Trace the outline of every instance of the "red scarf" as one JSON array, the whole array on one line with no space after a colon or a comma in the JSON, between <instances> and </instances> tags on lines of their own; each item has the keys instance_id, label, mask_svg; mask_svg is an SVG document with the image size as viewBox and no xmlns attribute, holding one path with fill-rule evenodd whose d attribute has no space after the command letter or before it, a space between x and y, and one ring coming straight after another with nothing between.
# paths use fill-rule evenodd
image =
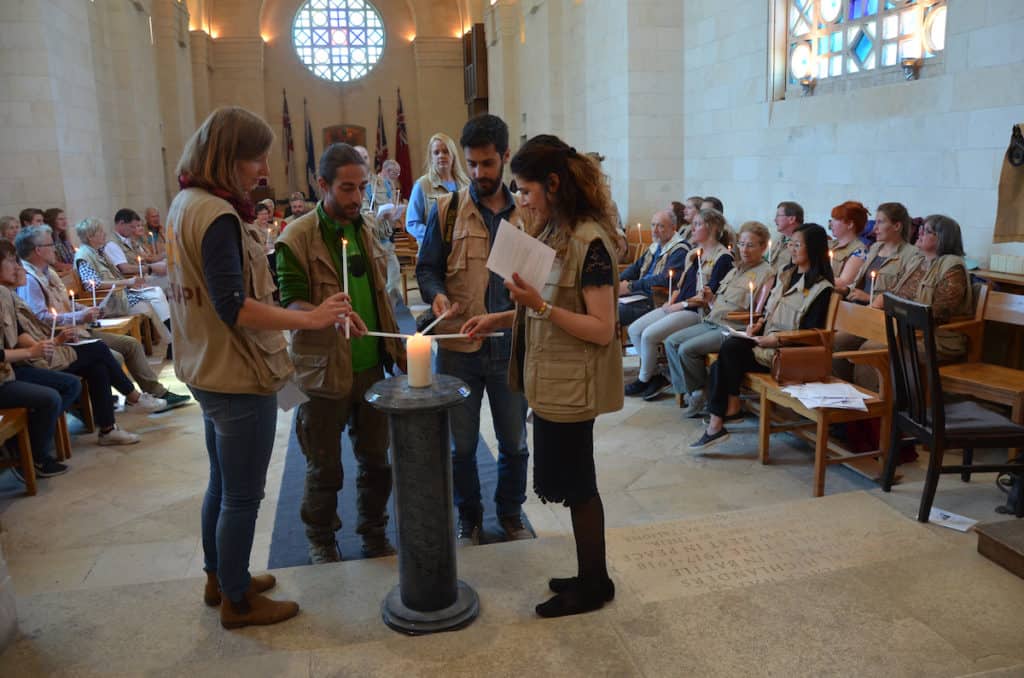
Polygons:
<instances>
[{"instance_id":1,"label":"red scarf","mask_svg":"<svg viewBox=\"0 0 1024 678\"><path fill-rule=\"evenodd\" d=\"M196 180L188 174L182 173L178 178L179 187L183 190L187 188L200 188L208 192L229 202L243 220L248 223L254 222L256 218L254 203L247 197L240 199L234 194L223 189L212 188Z\"/></svg>"}]
</instances>

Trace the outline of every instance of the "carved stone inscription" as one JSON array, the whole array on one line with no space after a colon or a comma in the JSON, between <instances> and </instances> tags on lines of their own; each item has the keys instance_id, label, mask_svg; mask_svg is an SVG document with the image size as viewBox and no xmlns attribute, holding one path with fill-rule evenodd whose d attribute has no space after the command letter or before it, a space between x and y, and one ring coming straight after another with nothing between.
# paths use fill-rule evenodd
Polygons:
<instances>
[{"instance_id":1,"label":"carved stone inscription","mask_svg":"<svg viewBox=\"0 0 1024 678\"><path fill-rule=\"evenodd\" d=\"M623 584L633 589L644 602L652 602L796 578L864 565L944 547L944 543L922 526L863 493L850 493L819 499L678 521L608 531L608 551L612 568Z\"/></svg>"}]
</instances>

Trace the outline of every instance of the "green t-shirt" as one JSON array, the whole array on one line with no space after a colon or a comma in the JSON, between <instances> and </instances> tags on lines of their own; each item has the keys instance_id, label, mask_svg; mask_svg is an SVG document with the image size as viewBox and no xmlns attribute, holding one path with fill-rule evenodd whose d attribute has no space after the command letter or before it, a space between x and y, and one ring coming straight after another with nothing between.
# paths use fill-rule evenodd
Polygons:
<instances>
[{"instance_id":1,"label":"green t-shirt","mask_svg":"<svg viewBox=\"0 0 1024 678\"><path fill-rule=\"evenodd\" d=\"M371 264L367 255L363 252L359 236L362 224L361 217L351 224L341 224L327 215L319 203L317 209L320 232L339 277L339 284L344 284L341 280L342 264L342 237L348 241L348 286L353 308L371 331L379 330L379 323L370 271ZM286 307L294 301L311 301L308 273L301 266L295 256L285 244L278 242L276 248L277 273L281 304ZM352 370L358 372L380 365L380 352L379 337L363 337L351 340Z\"/></svg>"}]
</instances>

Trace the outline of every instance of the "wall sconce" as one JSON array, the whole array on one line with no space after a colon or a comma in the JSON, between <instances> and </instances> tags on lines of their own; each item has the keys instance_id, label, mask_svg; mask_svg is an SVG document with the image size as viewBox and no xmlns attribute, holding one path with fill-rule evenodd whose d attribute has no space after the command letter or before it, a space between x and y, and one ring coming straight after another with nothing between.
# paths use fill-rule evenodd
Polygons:
<instances>
[{"instance_id":1,"label":"wall sconce","mask_svg":"<svg viewBox=\"0 0 1024 678\"><path fill-rule=\"evenodd\" d=\"M904 58L901 62L901 64L904 74L906 80L917 80L919 77L922 64L922 58Z\"/></svg>"},{"instance_id":2,"label":"wall sconce","mask_svg":"<svg viewBox=\"0 0 1024 678\"><path fill-rule=\"evenodd\" d=\"M809 76L803 78L799 80L802 90L803 96L812 96L817 82L815 78Z\"/></svg>"}]
</instances>

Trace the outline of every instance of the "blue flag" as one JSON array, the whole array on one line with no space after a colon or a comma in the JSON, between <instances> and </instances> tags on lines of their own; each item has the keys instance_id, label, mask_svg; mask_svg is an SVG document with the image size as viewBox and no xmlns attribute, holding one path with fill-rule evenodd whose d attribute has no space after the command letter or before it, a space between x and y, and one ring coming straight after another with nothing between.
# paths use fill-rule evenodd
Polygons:
<instances>
[{"instance_id":1,"label":"blue flag","mask_svg":"<svg viewBox=\"0 0 1024 678\"><path fill-rule=\"evenodd\" d=\"M306 162L306 175L308 186L308 195L311 200L315 200L318 198L316 161L312 129L308 113L307 103L304 98L305 130Z\"/></svg>"}]
</instances>

